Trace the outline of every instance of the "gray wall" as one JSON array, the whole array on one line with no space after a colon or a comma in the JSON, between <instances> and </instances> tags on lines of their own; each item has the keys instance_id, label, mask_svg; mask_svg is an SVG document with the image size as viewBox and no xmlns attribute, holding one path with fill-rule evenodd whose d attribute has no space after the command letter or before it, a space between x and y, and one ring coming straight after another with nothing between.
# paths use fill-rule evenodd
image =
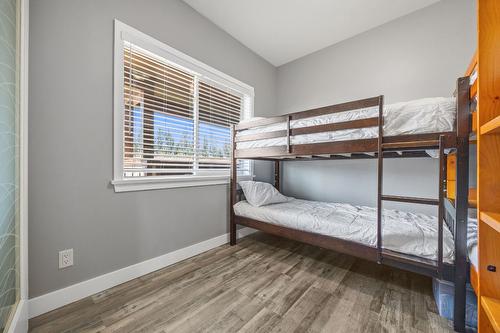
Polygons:
<instances>
[{"instance_id":1,"label":"gray wall","mask_svg":"<svg viewBox=\"0 0 500 333\"><path fill-rule=\"evenodd\" d=\"M476 43L475 0L444 0L438 3L292 62L278 68L278 113L285 113L383 94L387 103L391 103L426 97L441 96L450 96L453 92L456 79L463 74L474 52ZM355 204L376 205L376 165L374 161L354 160L353 161L303 162L288 162L284 168L284 192L289 195L318 200L350 202ZM437 195L437 180L438 161L429 159L412 159L408 160L386 160L385 193L428 196ZM404 208L434 214L436 209L421 206ZM385 207L397 207L392 204Z\"/></svg>"},{"instance_id":2,"label":"gray wall","mask_svg":"<svg viewBox=\"0 0 500 333\"><path fill-rule=\"evenodd\" d=\"M214 237L227 232L227 185L116 194L109 185L112 175L112 92L113 19L116 18L254 87L256 116L266 116L275 110L276 69L179 0L84 0L38 0L30 2L30 104L29 173L30 181L29 204L29 266L30 298ZM66 248L74 248L75 267L58 271L58 251ZM257 176L269 178L268 166L262 166L257 169Z\"/></svg>"}]
</instances>

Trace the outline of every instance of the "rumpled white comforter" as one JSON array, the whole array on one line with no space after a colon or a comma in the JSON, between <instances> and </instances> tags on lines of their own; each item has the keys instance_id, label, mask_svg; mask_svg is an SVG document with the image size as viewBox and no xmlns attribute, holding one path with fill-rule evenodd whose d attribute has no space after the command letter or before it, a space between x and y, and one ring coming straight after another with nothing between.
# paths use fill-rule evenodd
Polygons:
<instances>
[{"instance_id":1,"label":"rumpled white comforter","mask_svg":"<svg viewBox=\"0 0 500 333\"><path fill-rule=\"evenodd\" d=\"M334 237L356 242L375 247L377 231L377 210L371 207L361 206L355 206L343 203L330 203L292 199L288 202L258 207L253 207L245 201L240 201L234 205L235 214L241 216L273 224ZM388 249L429 259L437 260L438 246L437 247L438 227L437 218L423 214L416 214L393 210L383 209L383 247ZM454 245L453 236L444 223L443 242L443 259L447 262L452 262L454 257Z\"/></svg>"},{"instance_id":2,"label":"rumpled white comforter","mask_svg":"<svg viewBox=\"0 0 500 333\"><path fill-rule=\"evenodd\" d=\"M408 102L384 105L384 136L453 131L456 114L456 103L454 98L437 97L421 99ZM290 140L292 144L301 144L373 138L378 137L378 127L369 127L371 128L352 129L292 136ZM290 121L291 129L369 118L378 116L378 107L367 108ZM237 149L257 148L286 145L286 137L242 142L237 142ZM286 129L286 122L274 124L250 129L238 132L237 136L269 132Z\"/></svg>"}]
</instances>

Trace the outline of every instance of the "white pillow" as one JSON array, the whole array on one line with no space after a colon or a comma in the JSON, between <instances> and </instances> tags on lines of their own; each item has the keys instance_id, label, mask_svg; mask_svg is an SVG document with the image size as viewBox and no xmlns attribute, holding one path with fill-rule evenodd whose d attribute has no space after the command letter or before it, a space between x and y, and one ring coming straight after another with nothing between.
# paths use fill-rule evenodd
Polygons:
<instances>
[{"instance_id":1,"label":"white pillow","mask_svg":"<svg viewBox=\"0 0 500 333\"><path fill-rule=\"evenodd\" d=\"M244 119L239 122L241 124L242 124L258 120L263 119L265 119L265 117L252 117L250 118Z\"/></svg>"},{"instance_id":2,"label":"white pillow","mask_svg":"<svg viewBox=\"0 0 500 333\"><path fill-rule=\"evenodd\" d=\"M274 187L268 183L252 181L240 181L239 183L244 193L246 199L251 205L257 207L277 203L287 202L290 198L283 195Z\"/></svg>"}]
</instances>

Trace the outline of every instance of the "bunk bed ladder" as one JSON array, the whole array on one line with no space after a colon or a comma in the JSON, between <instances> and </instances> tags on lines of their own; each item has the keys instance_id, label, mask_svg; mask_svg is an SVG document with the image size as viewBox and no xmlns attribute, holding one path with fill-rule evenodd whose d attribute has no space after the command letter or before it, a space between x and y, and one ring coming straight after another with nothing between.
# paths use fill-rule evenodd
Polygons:
<instances>
[{"instance_id":1,"label":"bunk bed ladder","mask_svg":"<svg viewBox=\"0 0 500 333\"><path fill-rule=\"evenodd\" d=\"M385 195L382 193L383 167L383 149L379 156L379 188L378 199L377 222L377 240L378 262L382 263L389 260L393 262L396 261L420 263L421 270L425 270L427 274L439 278L443 278L444 267L443 258L443 239L444 217L444 194L445 170L445 146L444 137L441 136L436 147L439 152L439 199L398 196L392 195ZM383 249L382 224L382 201L387 201L428 205L433 205L438 207L438 253L437 260L428 260L423 258L413 257L409 255L393 253L391 250Z\"/></svg>"},{"instance_id":2,"label":"bunk bed ladder","mask_svg":"<svg viewBox=\"0 0 500 333\"><path fill-rule=\"evenodd\" d=\"M378 165L378 184L377 217L377 262L380 263L386 262L402 268L412 264L418 266L417 270L438 278L442 278L444 270L443 257L443 236L444 214L444 189L446 176L445 136L441 135L438 140L429 140L421 143L424 147L438 149L439 153L439 195L438 199L400 196L383 194L383 169L384 151L387 150L417 148L416 142L396 142L389 144L384 144L383 135L383 119L382 115L383 101L381 96L379 115ZM382 225L383 220L382 207L383 201L388 201L438 206L438 256L437 260L429 260L399 253L383 248Z\"/></svg>"}]
</instances>

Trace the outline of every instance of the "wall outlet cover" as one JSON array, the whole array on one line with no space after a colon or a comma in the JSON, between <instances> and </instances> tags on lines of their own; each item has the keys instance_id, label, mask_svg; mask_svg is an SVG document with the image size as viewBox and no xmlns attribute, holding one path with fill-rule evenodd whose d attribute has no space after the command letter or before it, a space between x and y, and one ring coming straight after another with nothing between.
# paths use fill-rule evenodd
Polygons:
<instances>
[{"instance_id":1,"label":"wall outlet cover","mask_svg":"<svg viewBox=\"0 0 500 333\"><path fill-rule=\"evenodd\" d=\"M68 267L73 266L73 249L66 249L59 252L59 269L65 268Z\"/></svg>"}]
</instances>

